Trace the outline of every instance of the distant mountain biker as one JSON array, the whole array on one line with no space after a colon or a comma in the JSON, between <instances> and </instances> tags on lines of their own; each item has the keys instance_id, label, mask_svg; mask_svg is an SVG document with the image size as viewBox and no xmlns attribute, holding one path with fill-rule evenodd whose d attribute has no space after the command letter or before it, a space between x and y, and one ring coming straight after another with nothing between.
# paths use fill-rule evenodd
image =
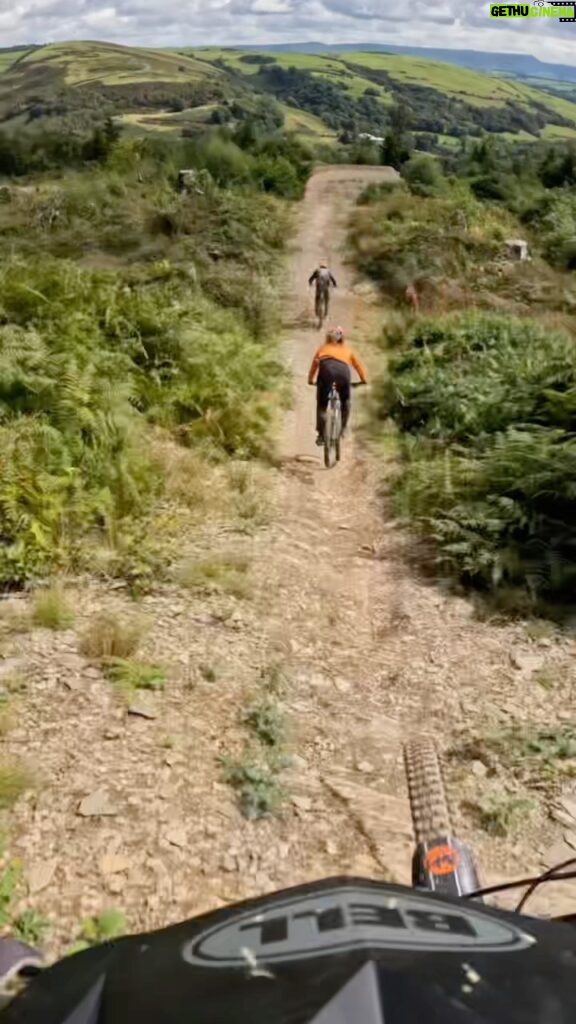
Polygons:
<instances>
[{"instance_id":1,"label":"distant mountain biker","mask_svg":"<svg viewBox=\"0 0 576 1024\"><path fill-rule=\"evenodd\" d=\"M343 328L337 327L328 331L325 342L317 351L312 362L308 377L308 384L314 385L316 374L317 395L316 425L317 433L316 445L323 445L323 430L324 418L332 385L335 382L340 397L342 408L342 433L344 433L349 419L351 386L351 367L355 369L363 384L367 384L367 375L364 366L352 349L345 342Z\"/></svg>"},{"instance_id":2,"label":"distant mountain biker","mask_svg":"<svg viewBox=\"0 0 576 1024\"><path fill-rule=\"evenodd\" d=\"M322 260L317 268L309 278L309 286L315 285L315 308L316 314L321 321L327 316L328 312L331 288L337 288L337 283L334 276L328 267L326 262Z\"/></svg>"}]
</instances>

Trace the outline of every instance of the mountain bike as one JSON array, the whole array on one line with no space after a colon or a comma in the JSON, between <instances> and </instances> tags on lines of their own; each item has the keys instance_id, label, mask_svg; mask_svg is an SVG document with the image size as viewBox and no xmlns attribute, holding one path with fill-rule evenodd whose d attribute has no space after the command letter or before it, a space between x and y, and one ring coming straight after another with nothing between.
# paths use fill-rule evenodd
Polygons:
<instances>
[{"instance_id":1,"label":"mountain bike","mask_svg":"<svg viewBox=\"0 0 576 1024\"><path fill-rule=\"evenodd\" d=\"M324 416L323 436L324 440L324 463L326 468L332 468L340 461L341 455L342 425L342 408L340 396L335 382L333 382L329 396L327 406ZM353 382L350 387L355 388L363 385L359 382Z\"/></svg>"},{"instance_id":2,"label":"mountain bike","mask_svg":"<svg viewBox=\"0 0 576 1024\"><path fill-rule=\"evenodd\" d=\"M315 295L315 313L317 321L317 326L320 330L328 315L330 302L330 291L328 287L317 289Z\"/></svg>"},{"instance_id":3,"label":"mountain bike","mask_svg":"<svg viewBox=\"0 0 576 1024\"><path fill-rule=\"evenodd\" d=\"M413 858L413 888L354 877L336 877L248 900L151 933L122 937L68 957L43 971L29 954L26 988L9 1002L0 1016L2 1024L106 1024L135 1020L140 1024L245 1024L414 1024L571 1024L576 1018L576 914L550 922L522 915L527 899L542 882L576 877L572 860L533 879L480 889L470 851L454 838L440 761L434 742L418 738L405 746L405 759L417 847ZM514 914L483 903L484 896L516 887L526 890ZM11 940L0 939L0 976L6 980Z\"/></svg>"}]
</instances>

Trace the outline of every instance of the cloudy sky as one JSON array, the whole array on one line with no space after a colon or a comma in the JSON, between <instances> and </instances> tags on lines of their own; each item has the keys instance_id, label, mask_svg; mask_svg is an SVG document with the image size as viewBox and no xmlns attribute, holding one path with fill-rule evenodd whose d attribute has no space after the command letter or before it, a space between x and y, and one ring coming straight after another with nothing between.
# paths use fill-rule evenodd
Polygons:
<instances>
[{"instance_id":1,"label":"cloudy sky","mask_svg":"<svg viewBox=\"0 0 576 1024\"><path fill-rule=\"evenodd\" d=\"M517 19L497 21L489 18L489 4L472 0L0 0L0 45L73 39L100 39L144 45L182 45L262 43L314 40L329 43L352 42L376 42L533 53L544 60L572 63L576 61L576 24L561 24L554 18Z\"/></svg>"}]
</instances>

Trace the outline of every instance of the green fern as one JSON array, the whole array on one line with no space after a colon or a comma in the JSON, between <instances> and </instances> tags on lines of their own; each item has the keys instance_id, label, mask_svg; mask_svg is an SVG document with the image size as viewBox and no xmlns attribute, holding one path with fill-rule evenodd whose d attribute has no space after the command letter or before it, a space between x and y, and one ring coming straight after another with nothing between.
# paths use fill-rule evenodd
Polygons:
<instances>
[{"instance_id":1,"label":"green fern","mask_svg":"<svg viewBox=\"0 0 576 1024\"><path fill-rule=\"evenodd\" d=\"M447 570L469 583L491 591L504 587L521 588L532 601L572 601L576 572L576 374L572 339L560 332L555 333L528 321L467 314L421 321L413 331L407 347L392 359L390 379L384 393L385 410L403 431L403 467L397 493L398 506L436 546L438 562Z\"/></svg>"}]
</instances>

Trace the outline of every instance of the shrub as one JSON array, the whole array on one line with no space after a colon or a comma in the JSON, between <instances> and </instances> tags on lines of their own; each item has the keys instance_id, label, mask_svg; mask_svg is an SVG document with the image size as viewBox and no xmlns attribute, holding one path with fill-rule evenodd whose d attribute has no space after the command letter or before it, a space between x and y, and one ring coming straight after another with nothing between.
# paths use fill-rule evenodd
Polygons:
<instances>
[{"instance_id":1,"label":"shrub","mask_svg":"<svg viewBox=\"0 0 576 1024\"><path fill-rule=\"evenodd\" d=\"M193 165L207 170L215 181L222 186L227 186L235 183L246 182L251 178L251 162L249 158L234 142L218 135L212 135L198 143L193 160Z\"/></svg>"},{"instance_id":2,"label":"shrub","mask_svg":"<svg viewBox=\"0 0 576 1024\"><path fill-rule=\"evenodd\" d=\"M473 197L466 185L459 183L451 185L446 195L438 198L415 196L405 186L392 188L389 195L380 196L376 201L358 208L353 226L352 237L360 269L374 279L386 293L403 300L406 284L433 279L461 280L466 288L474 287L481 269L502 251L502 235L512 237L517 231L517 225L511 215L500 208L490 208Z\"/></svg>"},{"instance_id":3,"label":"shrub","mask_svg":"<svg viewBox=\"0 0 576 1024\"><path fill-rule=\"evenodd\" d=\"M415 155L402 167L402 176L409 186L411 192L417 195L426 196L443 195L447 190L447 184L439 161L432 156L424 155Z\"/></svg>"},{"instance_id":4,"label":"shrub","mask_svg":"<svg viewBox=\"0 0 576 1024\"><path fill-rule=\"evenodd\" d=\"M108 571L126 575L141 589L158 569L157 559L138 557L142 526L163 486L164 469L149 445L150 426L162 426L175 444L246 457L266 453L279 370L270 343L279 316L274 281L277 255L285 244L289 218L280 202L260 189L298 195L311 164L302 146L262 134L247 153L221 133L190 143L154 138L115 140L103 164L41 183L35 193L18 194L0 209L0 525L0 584L14 586L63 568L87 566L86 549L109 553ZM206 167L202 194L177 195L175 185L179 167ZM273 102L264 99L257 117L275 124L279 115ZM109 266L112 270L89 270L73 260Z\"/></svg>"},{"instance_id":5,"label":"shrub","mask_svg":"<svg viewBox=\"0 0 576 1024\"><path fill-rule=\"evenodd\" d=\"M471 181L470 186L475 196L479 199L502 201L509 201L513 199L518 188L518 182L512 175L496 174L489 174L475 178Z\"/></svg>"},{"instance_id":6,"label":"shrub","mask_svg":"<svg viewBox=\"0 0 576 1024\"><path fill-rule=\"evenodd\" d=\"M434 540L442 565L465 581L485 589L515 587L533 602L571 599L576 579L576 495L573 482L576 478L576 368L571 337L528 322L493 316L462 315L422 322L410 333L408 347L391 360L391 382L384 388L381 415L390 415L405 433L403 472L398 498L401 509L415 520L422 533Z\"/></svg>"},{"instance_id":7,"label":"shrub","mask_svg":"<svg viewBox=\"0 0 576 1024\"><path fill-rule=\"evenodd\" d=\"M258 763L246 756L242 761L233 761L229 759L223 759L224 777L225 781L236 791L240 807L245 817L250 820L258 820L278 813L284 796L284 792L279 782L274 768L266 764Z\"/></svg>"},{"instance_id":8,"label":"shrub","mask_svg":"<svg viewBox=\"0 0 576 1024\"><path fill-rule=\"evenodd\" d=\"M272 192L289 199L296 199L300 197L302 190L302 184L296 167L284 156L270 156L263 154L255 159L253 170L254 179L265 192Z\"/></svg>"},{"instance_id":9,"label":"shrub","mask_svg":"<svg viewBox=\"0 0 576 1024\"><path fill-rule=\"evenodd\" d=\"M482 445L486 436L516 424L563 425L572 429L576 424L576 391L571 399L571 389L576 387L576 368L573 363L573 342L569 336L533 322L495 315L463 314L425 320L415 325L409 336L409 347L393 358L389 385L384 398L384 413L393 417L402 429L434 438Z\"/></svg>"},{"instance_id":10,"label":"shrub","mask_svg":"<svg viewBox=\"0 0 576 1024\"><path fill-rule=\"evenodd\" d=\"M78 536L92 530L115 531L118 523L145 512L160 484L160 471L143 444L146 420L168 427L186 444L207 440L227 452L251 455L264 450L271 409L267 395L280 371L266 347L254 339L237 315L222 310L174 276L153 281L147 288L129 288L109 275L82 271L68 263L8 263L0 276L0 306L10 323L0 328L0 581L21 582L41 574L70 556ZM251 316L270 322L262 300L255 297ZM251 292L257 293L257 279L253 278Z\"/></svg>"},{"instance_id":11,"label":"shrub","mask_svg":"<svg viewBox=\"0 0 576 1024\"><path fill-rule=\"evenodd\" d=\"M403 184L401 181L391 181L377 184L373 183L367 186L360 194L356 203L360 206L370 205L379 201L391 194Z\"/></svg>"}]
</instances>

